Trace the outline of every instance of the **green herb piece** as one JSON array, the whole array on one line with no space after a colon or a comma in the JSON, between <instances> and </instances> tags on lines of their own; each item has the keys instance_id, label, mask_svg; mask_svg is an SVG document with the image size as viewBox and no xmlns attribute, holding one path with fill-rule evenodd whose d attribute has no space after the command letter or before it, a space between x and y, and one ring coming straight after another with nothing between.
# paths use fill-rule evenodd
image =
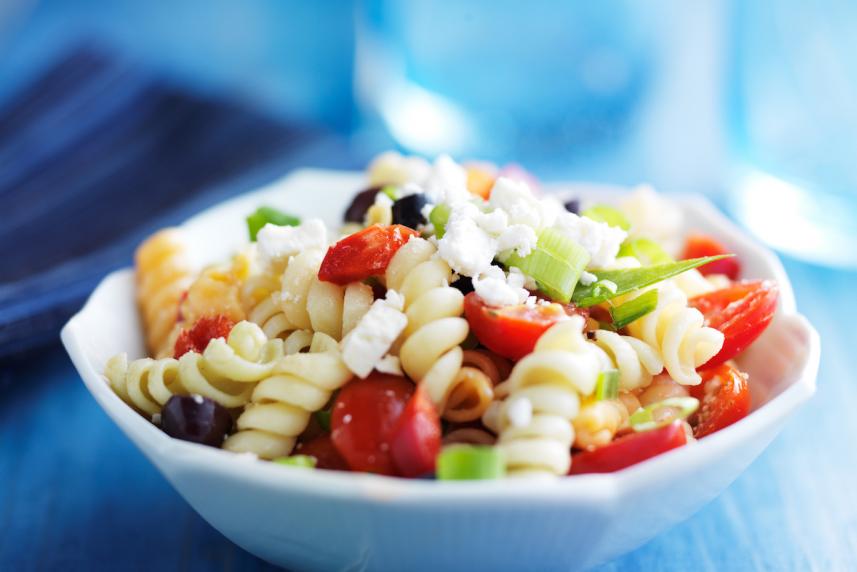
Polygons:
<instances>
[{"instance_id":1,"label":"green herb piece","mask_svg":"<svg viewBox=\"0 0 857 572\"><path fill-rule=\"evenodd\" d=\"M607 223L610 227L618 227L624 230L629 230L631 225L623 213L615 207L609 205L599 204L591 207L583 211L580 215L595 221Z\"/></svg>"},{"instance_id":2,"label":"green herb piece","mask_svg":"<svg viewBox=\"0 0 857 572\"><path fill-rule=\"evenodd\" d=\"M658 291L654 289L645 292L636 298L616 307L610 308L610 313L613 320L613 325L617 330L622 328L651 312L657 307L658 299Z\"/></svg>"},{"instance_id":3,"label":"green herb piece","mask_svg":"<svg viewBox=\"0 0 857 572\"><path fill-rule=\"evenodd\" d=\"M437 458L437 467L436 471L438 480L485 480L502 478L505 474L505 461L499 449L490 446L464 445L454 445L444 448Z\"/></svg>"},{"instance_id":4,"label":"green herb piece","mask_svg":"<svg viewBox=\"0 0 857 572\"><path fill-rule=\"evenodd\" d=\"M609 369L599 373L596 385L595 396L596 400L601 400L614 399L618 398L619 390L619 385L620 375L618 369Z\"/></svg>"},{"instance_id":5,"label":"green herb piece","mask_svg":"<svg viewBox=\"0 0 857 572\"><path fill-rule=\"evenodd\" d=\"M443 237L445 233L445 228L451 213L449 205L443 204L437 204L432 210L429 216L430 221L434 227L435 231L435 236L439 239Z\"/></svg>"},{"instance_id":6,"label":"green herb piece","mask_svg":"<svg viewBox=\"0 0 857 572\"><path fill-rule=\"evenodd\" d=\"M691 397L671 397L639 409L630 416L629 423L632 429L637 432L643 432L663 427L677 420L685 420L699 408L699 400ZM658 413L664 409L668 410L666 416Z\"/></svg>"},{"instance_id":7,"label":"green herb piece","mask_svg":"<svg viewBox=\"0 0 857 572\"><path fill-rule=\"evenodd\" d=\"M272 207L262 206L246 218L250 238L251 242L255 242L259 231L267 224L273 224L279 226L298 226L301 222L298 217L284 213Z\"/></svg>"},{"instance_id":8,"label":"green herb piece","mask_svg":"<svg viewBox=\"0 0 857 572\"><path fill-rule=\"evenodd\" d=\"M399 190L396 186L392 185L386 185L380 190L394 202L400 198L399 194Z\"/></svg>"},{"instance_id":9,"label":"green herb piece","mask_svg":"<svg viewBox=\"0 0 857 572\"><path fill-rule=\"evenodd\" d=\"M622 245L618 253L618 257L631 256L635 258L644 266L673 262L672 258L656 241L646 238L627 239Z\"/></svg>"},{"instance_id":10,"label":"green herb piece","mask_svg":"<svg viewBox=\"0 0 857 572\"><path fill-rule=\"evenodd\" d=\"M546 229L539 235L536 247L528 256L522 257L515 253L511 254L504 262L507 267L516 267L536 281L540 290L553 300L565 303L569 301L581 275L590 259L588 252L576 242L554 229Z\"/></svg>"},{"instance_id":11,"label":"green herb piece","mask_svg":"<svg viewBox=\"0 0 857 572\"><path fill-rule=\"evenodd\" d=\"M315 468L317 464L317 460L315 457L307 455L293 455L286 457L282 457L272 460L278 464L303 468L311 469Z\"/></svg>"},{"instance_id":12,"label":"green herb piece","mask_svg":"<svg viewBox=\"0 0 857 572\"><path fill-rule=\"evenodd\" d=\"M589 307L607 300L656 283L716 260L733 256L729 254L685 260L636 268L594 271L597 281L587 286L581 285L575 289L571 300L580 307ZM605 288L604 283L611 286ZM615 292L611 287L615 285Z\"/></svg>"}]
</instances>

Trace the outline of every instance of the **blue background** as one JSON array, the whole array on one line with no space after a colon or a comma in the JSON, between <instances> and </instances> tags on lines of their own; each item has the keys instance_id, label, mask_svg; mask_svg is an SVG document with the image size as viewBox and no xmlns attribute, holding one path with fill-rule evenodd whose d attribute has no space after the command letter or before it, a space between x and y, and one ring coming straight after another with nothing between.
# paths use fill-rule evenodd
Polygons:
<instances>
[{"instance_id":1,"label":"blue background","mask_svg":"<svg viewBox=\"0 0 857 572\"><path fill-rule=\"evenodd\" d=\"M0 362L0 570L149 570L253 570L271 567L236 547L200 519L106 417L88 395L63 350L57 345ZM235 99L289 117L313 120L355 140L351 153L366 154L378 141L354 134L359 119L351 93L354 34L351 3L343 0L322 3L256 0L238 3L186 1L161 12L144 2L83 0L76 2L5 2L0 12L0 102L78 39L95 37L121 52L134 54L145 65L198 91L225 92ZM800 309L822 333L823 353L817 396L791 420L782 435L725 493L694 517L602 569L715 570L852 570L857 562L857 449L855 445L857 389L853 366L853 325L857 320L853 295L857 281L856 273L828 270L785 258Z\"/></svg>"}]
</instances>

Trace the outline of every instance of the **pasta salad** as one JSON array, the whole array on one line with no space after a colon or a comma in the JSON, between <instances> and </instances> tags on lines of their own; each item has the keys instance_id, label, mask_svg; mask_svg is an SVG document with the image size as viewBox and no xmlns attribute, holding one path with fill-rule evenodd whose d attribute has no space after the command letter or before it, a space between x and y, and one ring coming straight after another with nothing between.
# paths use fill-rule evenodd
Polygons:
<instances>
[{"instance_id":1,"label":"pasta salad","mask_svg":"<svg viewBox=\"0 0 857 572\"><path fill-rule=\"evenodd\" d=\"M292 466L444 480L468 480L613 472L698 440L743 418L750 410L750 380L733 362L772 322L779 293L771 281L741 279L741 263L711 236L684 232L681 210L649 187L639 187L617 204L560 202L523 169L479 163L462 165L443 155L433 162L388 151L369 165L366 185L345 208L343 225L335 235L320 219L304 220L266 205L247 215L248 244L228 261L200 269L192 268L180 229L163 229L142 242L135 255L137 298L150 357L130 361L125 353L110 358L103 372L115 394L171 436Z\"/></svg>"}]
</instances>

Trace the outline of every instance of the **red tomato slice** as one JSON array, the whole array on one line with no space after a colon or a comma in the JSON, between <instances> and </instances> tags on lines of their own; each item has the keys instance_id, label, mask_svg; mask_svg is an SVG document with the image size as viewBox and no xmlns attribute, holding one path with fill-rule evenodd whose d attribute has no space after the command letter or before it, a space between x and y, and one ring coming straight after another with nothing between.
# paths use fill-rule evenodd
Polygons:
<instances>
[{"instance_id":1,"label":"red tomato slice","mask_svg":"<svg viewBox=\"0 0 857 572\"><path fill-rule=\"evenodd\" d=\"M352 470L389 475L397 475L391 448L394 432L398 422L414 390L414 385L404 377L384 374L375 372L366 378L352 380L341 389L333 405L331 421L331 438L334 445Z\"/></svg>"},{"instance_id":2,"label":"red tomato slice","mask_svg":"<svg viewBox=\"0 0 857 572\"><path fill-rule=\"evenodd\" d=\"M501 356L517 360L532 352L539 337L556 322L567 318L572 313L583 313L573 306L565 306L555 303L530 307L523 305L496 307L486 305L476 293L469 293L465 298L464 307L465 315L471 329L481 344Z\"/></svg>"},{"instance_id":3,"label":"red tomato slice","mask_svg":"<svg viewBox=\"0 0 857 572\"><path fill-rule=\"evenodd\" d=\"M232 320L225 316L221 315L214 316L206 316L199 318L192 328L182 331L176 341L174 347L174 358L178 359L187 352L194 351L198 353L202 353L212 339L221 338L226 338L235 324Z\"/></svg>"},{"instance_id":4,"label":"red tomato slice","mask_svg":"<svg viewBox=\"0 0 857 572\"><path fill-rule=\"evenodd\" d=\"M323 469L345 471L349 471L349 466L335 447L331 439L330 435L320 435L299 446L295 453L314 457L317 462L316 468Z\"/></svg>"},{"instance_id":5,"label":"red tomato slice","mask_svg":"<svg viewBox=\"0 0 857 572\"><path fill-rule=\"evenodd\" d=\"M764 280L738 282L727 288L694 297L689 300L689 305L698 309L705 317L707 325L721 331L726 338L722 350L704 365L712 368L736 356L758 338L771 322L776 310L778 295L778 289L775 282Z\"/></svg>"},{"instance_id":6,"label":"red tomato slice","mask_svg":"<svg viewBox=\"0 0 857 572\"><path fill-rule=\"evenodd\" d=\"M435 471L436 459L441 447L441 429L439 413L423 388L418 388L408 402L394 430L391 445L392 456L399 475L405 477L418 477Z\"/></svg>"},{"instance_id":7,"label":"red tomato slice","mask_svg":"<svg viewBox=\"0 0 857 572\"><path fill-rule=\"evenodd\" d=\"M343 285L383 274L395 253L413 236L419 235L416 231L402 225L390 225L386 226L377 224L369 227L344 238L329 248L321 265L318 276L320 280Z\"/></svg>"},{"instance_id":8,"label":"red tomato slice","mask_svg":"<svg viewBox=\"0 0 857 572\"><path fill-rule=\"evenodd\" d=\"M684 251L680 259L690 259L731 253L724 245L712 237L704 234L692 234L687 237ZM712 262L698 268L701 273L705 275L716 274L724 274L734 281L738 278L741 268L740 263L736 257L731 257Z\"/></svg>"},{"instance_id":9,"label":"red tomato slice","mask_svg":"<svg viewBox=\"0 0 857 572\"><path fill-rule=\"evenodd\" d=\"M687 437L681 421L676 421L663 427L649 431L638 433L632 433L618 438L606 445L593 450L580 452L573 455L570 475L590 473L607 473L620 470L686 444Z\"/></svg>"},{"instance_id":10,"label":"red tomato slice","mask_svg":"<svg viewBox=\"0 0 857 572\"><path fill-rule=\"evenodd\" d=\"M750 411L750 392L747 376L729 364L724 364L701 372L703 380L701 384L689 387L691 395L700 400L700 408L694 417L694 436L700 438L715 432L745 417Z\"/></svg>"}]
</instances>

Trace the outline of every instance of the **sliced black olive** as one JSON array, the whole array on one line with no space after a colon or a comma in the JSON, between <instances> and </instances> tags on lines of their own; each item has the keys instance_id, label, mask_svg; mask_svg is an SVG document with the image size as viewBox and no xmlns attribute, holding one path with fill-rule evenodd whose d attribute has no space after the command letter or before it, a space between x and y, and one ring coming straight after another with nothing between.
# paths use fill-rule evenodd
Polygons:
<instances>
[{"instance_id":1,"label":"sliced black olive","mask_svg":"<svg viewBox=\"0 0 857 572\"><path fill-rule=\"evenodd\" d=\"M428 202L424 194L420 193L415 193L399 199L392 204L392 216L394 224L400 224L415 229L421 224L426 223L426 218L422 215L422 210Z\"/></svg>"},{"instance_id":2,"label":"sliced black olive","mask_svg":"<svg viewBox=\"0 0 857 572\"><path fill-rule=\"evenodd\" d=\"M580 208L580 199L576 198L567 201L564 205L566 210L570 212L575 214L579 214Z\"/></svg>"},{"instance_id":3,"label":"sliced black olive","mask_svg":"<svg viewBox=\"0 0 857 572\"><path fill-rule=\"evenodd\" d=\"M474 289L471 278L466 276L461 276L455 281L450 285L462 292L462 294L466 295L474 291Z\"/></svg>"},{"instance_id":4,"label":"sliced black olive","mask_svg":"<svg viewBox=\"0 0 857 572\"><path fill-rule=\"evenodd\" d=\"M166 403L161 413L161 426L164 432L173 437L179 439L216 447L220 447L232 427L233 421L229 411L224 407L211 399L197 395L191 396L184 396L174 395Z\"/></svg>"},{"instance_id":5,"label":"sliced black olive","mask_svg":"<svg viewBox=\"0 0 857 572\"><path fill-rule=\"evenodd\" d=\"M374 203L377 193L381 190L381 186L375 186L360 192L355 195L351 203L345 212L344 217L344 222L363 223L365 215L368 210Z\"/></svg>"}]
</instances>

